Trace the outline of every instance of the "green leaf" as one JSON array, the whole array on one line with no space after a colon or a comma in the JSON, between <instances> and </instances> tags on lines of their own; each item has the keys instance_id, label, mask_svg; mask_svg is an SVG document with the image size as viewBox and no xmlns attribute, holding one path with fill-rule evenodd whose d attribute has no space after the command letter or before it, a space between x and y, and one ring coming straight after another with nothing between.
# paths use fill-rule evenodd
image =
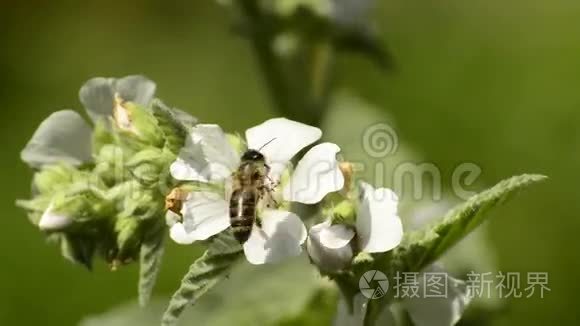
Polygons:
<instances>
[{"instance_id":1,"label":"green leaf","mask_svg":"<svg viewBox=\"0 0 580 326\"><path fill-rule=\"evenodd\" d=\"M239 243L233 236L231 232L227 231L220 234L215 237L202 257L197 260L191 265L189 270L182 280L180 288L175 292L170 301L169 305L162 318L162 326L171 326L176 325L180 316L188 305L193 303L229 275L231 269L236 261L243 256L242 248Z\"/></svg>"},{"instance_id":2,"label":"green leaf","mask_svg":"<svg viewBox=\"0 0 580 326\"><path fill-rule=\"evenodd\" d=\"M303 256L286 260L278 264L261 265L257 266L245 263L236 265L231 272L231 276L222 282L183 314L180 319L180 325L227 326L235 325L239 326L310 325L328 325L336 304L336 291L325 283ZM161 299L153 299L146 309L140 309L132 302L124 304L104 313L87 317L79 324L83 326L125 326L129 325L150 326L159 326L159 316L163 311L166 302Z\"/></svg>"},{"instance_id":3,"label":"green leaf","mask_svg":"<svg viewBox=\"0 0 580 326\"><path fill-rule=\"evenodd\" d=\"M517 192L533 184L546 179L546 177L541 175L537 175L523 174L525 175L515 176L500 182L493 187L471 198L453 209L438 223L429 230L423 232L421 236L411 234L410 238L415 238L405 247L413 249L407 252L418 252L412 248L419 248L422 253L418 260L416 260L410 265L412 271L419 271L426 267L438 259L448 250L470 233L483 222L490 215L485 215L490 209L504 202Z\"/></svg>"},{"instance_id":4,"label":"green leaf","mask_svg":"<svg viewBox=\"0 0 580 326\"><path fill-rule=\"evenodd\" d=\"M138 287L139 299L139 304L142 308L147 305L149 301L159 273L164 252L164 234L163 233L145 240L141 245L140 252L140 270Z\"/></svg>"}]
</instances>

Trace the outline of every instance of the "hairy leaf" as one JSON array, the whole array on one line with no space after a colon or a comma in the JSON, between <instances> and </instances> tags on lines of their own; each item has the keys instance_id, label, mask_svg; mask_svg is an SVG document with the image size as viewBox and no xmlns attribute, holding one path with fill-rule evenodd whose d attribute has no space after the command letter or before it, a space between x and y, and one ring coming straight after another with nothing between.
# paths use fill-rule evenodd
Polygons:
<instances>
[{"instance_id":1,"label":"hairy leaf","mask_svg":"<svg viewBox=\"0 0 580 326\"><path fill-rule=\"evenodd\" d=\"M164 238L163 233L157 236L147 239L141 244L140 251L140 271L138 287L139 299L139 304L143 307L147 305L151 297L152 292L156 282L159 270L160 270L162 258L164 253Z\"/></svg>"},{"instance_id":2,"label":"hairy leaf","mask_svg":"<svg viewBox=\"0 0 580 326\"><path fill-rule=\"evenodd\" d=\"M438 259L448 250L470 233L484 221L490 215L485 215L490 209L502 203L508 199L514 194L532 184L545 180L546 176L525 174L519 176L515 176L500 182L493 187L474 196L462 204L449 211L441 221L426 231L424 231L420 237L411 235L415 239L406 246L406 247L416 252L413 248L421 248L422 253L419 259L415 260L410 267L415 271L419 271L426 267Z\"/></svg>"},{"instance_id":3,"label":"hairy leaf","mask_svg":"<svg viewBox=\"0 0 580 326\"><path fill-rule=\"evenodd\" d=\"M242 248L239 243L233 236L229 230L214 237L210 245L202 257L197 260L191 265L189 270L182 280L180 287L173 295L167 308L162 318L162 326L171 326L176 325L181 314L188 305L192 304L221 281L227 277L234 264L243 254Z\"/></svg>"}]
</instances>

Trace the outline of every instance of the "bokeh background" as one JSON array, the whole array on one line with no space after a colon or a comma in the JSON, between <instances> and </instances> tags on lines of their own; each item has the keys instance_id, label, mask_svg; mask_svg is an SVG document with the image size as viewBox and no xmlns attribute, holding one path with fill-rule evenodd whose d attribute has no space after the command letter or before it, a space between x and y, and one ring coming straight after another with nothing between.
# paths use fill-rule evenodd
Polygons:
<instances>
[{"instance_id":1,"label":"bokeh background","mask_svg":"<svg viewBox=\"0 0 580 326\"><path fill-rule=\"evenodd\" d=\"M572 325L580 319L577 307L580 267L578 235L580 228L577 182L580 178L580 2L569 0L443 0L380 1L373 14L382 38L395 58L396 69L387 75L363 57L349 55L339 58L338 84L376 106L378 116L388 115L396 121L398 136L441 169L447 188L453 168L460 162L474 162L482 168L481 182L487 186L516 173L533 172L549 175L549 181L529 191L495 212L487 234L497 254L498 268L504 271L548 272L551 291L545 298L512 300L492 325ZM232 33L227 15L215 2L106 1L90 2L62 1L3 1L0 5L0 138L1 145L0 236L0 325L75 325L86 315L97 314L135 298L137 270L134 266L110 273L102 263L90 273L63 260L55 247L49 246L13 202L29 195L31 172L19 159L19 152L42 119L57 108L81 108L77 95L81 83L94 76L122 76L140 72L158 83L158 96L170 104L188 110L203 121L220 123L226 130L242 130L275 115L247 44ZM170 246L156 292L162 298L168 298L197 252L190 248ZM338 127L349 133L348 122Z\"/></svg>"}]
</instances>

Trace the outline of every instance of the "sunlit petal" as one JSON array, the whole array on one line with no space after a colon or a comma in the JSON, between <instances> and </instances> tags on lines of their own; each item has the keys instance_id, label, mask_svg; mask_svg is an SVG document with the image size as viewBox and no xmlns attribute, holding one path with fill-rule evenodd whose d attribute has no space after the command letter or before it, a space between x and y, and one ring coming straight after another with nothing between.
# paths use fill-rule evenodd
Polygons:
<instances>
[{"instance_id":1,"label":"sunlit petal","mask_svg":"<svg viewBox=\"0 0 580 326\"><path fill-rule=\"evenodd\" d=\"M170 167L170 172L175 179L182 180L209 182L222 180L230 176L239 163L239 157L227 140L226 136L218 125L200 124L193 128L191 133L187 139L184 147L180 152L178 157Z\"/></svg>"},{"instance_id":2,"label":"sunlit petal","mask_svg":"<svg viewBox=\"0 0 580 326\"><path fill-rule=\"evenodd\" d=\"M187 233L194 234L197 240L204 240L224 230L229 227L229 216L228 205L221 195L213 192L192 192L183 204L182 212L183 218L183 225Z\"/></svg>"},{"instance_id":3,"label":"sunlit petal","mask_svg":"<svg viewBox=\"0 0 580 326\"><path fill-rule=\"evenodd\" d=\"M339 166L336 156L340 149L336 144L330 143L322 143L309 150L299 162L289 182L285 187L283 192L285 200L311 204L319 202L327 194L342 189L344 185L344 178Z\"/></svg>"},{"instance_id":4,"label":"sunlit petal","mask_svg":"<svg viewBox=\"0 0 580 326\"><path fill-rule=\"evenodd\" d=\"M306 228L298 216L290 212L279 210L265 210L262 214L262 228L254 226L250 237L244 244L244 251L247 259L250 263L255 264L274 263L290 257L299 255L301 252L301 246L306 239Z\"/></svg>"},{"instance_id":5,"label":"sunlit petal","mask_svg":"<svg viewBox=\"0 0 580 326\"><path fill-rule=\"evenodd\" d=\"M402 223L398 215L397 210L398 199L395 193L389 189L385 188L381 188L375 189L367 183L361 182L361 202L358 209L356 228L360 244L362 250L371 253L388 251L398 246L402 239L403 233Z\"/></svg>"},{"instance_id":6,"label":"sunlit petal","mask_svg":"<svg viewBox=\"0 0 580 326\"><path fill-rule=\"evenodd\" d=\"M259 150L266 158L267 162L271 168L271 175L274 179L278 177L286 167L291 158L302 149L320 139L322 133L320 129L304 124L284 118L275 118L266 121L259 125L251 128L246 131L246 137L248 148Z\"/></svg>"}]
</instances>

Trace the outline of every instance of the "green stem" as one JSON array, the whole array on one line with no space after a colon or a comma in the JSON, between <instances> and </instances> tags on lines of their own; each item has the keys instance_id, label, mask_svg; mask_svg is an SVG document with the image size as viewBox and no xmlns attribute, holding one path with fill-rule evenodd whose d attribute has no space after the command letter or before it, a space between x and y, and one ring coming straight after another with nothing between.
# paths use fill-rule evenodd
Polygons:
<instances>
[{"instance_id":1,"label":"green stem","mask_svg":"<svg viewBox=\"0 0 580 326\"><path fill-rule=\"evenodd\" d=\"M248 27L248 34L260 69L274 105L281 114L289 118L316 126L320 125L324 113L328 105L328 96L331 90L333 65L333 49L329 41L323 39L317 40L304 40L297 52L292 54L291 58L283 58L276 54L273 45L276 39L283 31L283 22L279 19L262 11L256 0L240 0L240 6Z\"/></svg>"}]
</instances>

